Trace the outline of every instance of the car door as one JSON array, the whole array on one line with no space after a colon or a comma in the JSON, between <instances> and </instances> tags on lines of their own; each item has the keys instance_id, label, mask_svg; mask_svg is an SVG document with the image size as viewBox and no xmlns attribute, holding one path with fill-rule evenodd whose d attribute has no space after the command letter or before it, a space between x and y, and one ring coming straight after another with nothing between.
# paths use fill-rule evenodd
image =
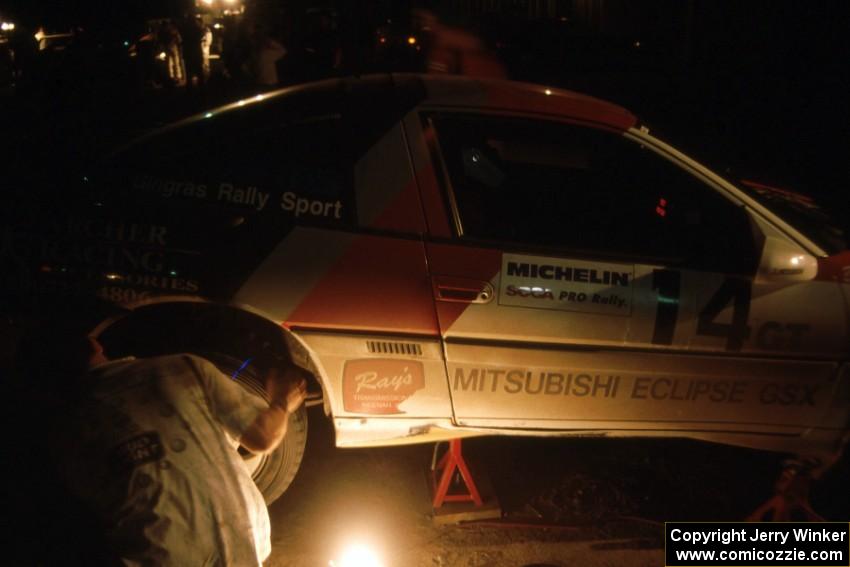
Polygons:
<instances>
[{"instance_id":1,"label":"car door","mask_svg":"<svg viewBox=\"0 0 850 567\"><path fill-rule=\"evenodd\" d=\"M455 415L461 425L481 427L589 430L796 432L818 423L833 396L835 363L813 340L798 340L779 357L762 349L751 329L754 313L781 326L785 334L803 314L769 299L779 288L792 289L798 303L823 292L837 300L836 286L817 290L774 283L756 285L767 233L781 242L784 236L736 199L712 186L704 172L688 169L689 162L633 134L530 118L437 111L424 114L408 128L420 128L432 160L417 165L431 236L426 246ZM844 334L839 311L823 318L820 334ZM445 207L429 206L429 191L439 192ZM777 413L779 391L789 402ZM763 306L753 310L756 298Z\"/></svg>"}]
</instances>

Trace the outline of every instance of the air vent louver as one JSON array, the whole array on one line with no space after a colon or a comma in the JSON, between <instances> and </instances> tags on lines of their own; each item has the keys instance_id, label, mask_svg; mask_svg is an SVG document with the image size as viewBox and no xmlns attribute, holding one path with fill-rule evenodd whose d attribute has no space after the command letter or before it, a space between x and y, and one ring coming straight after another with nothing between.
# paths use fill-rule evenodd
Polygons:
<instances>
[{"instance_id":1,"label":"air vent louver","mask_svg":"<svg viewBox=\"0 0 850 567\"><path fill-rule=\"evenodd\" d=\"M386 342L384 341L367 341L367 348L370 353L379 354L394 354L414 356L421 356L422 352L421 345L414 343Z\"/></svg>"}]
</instances>

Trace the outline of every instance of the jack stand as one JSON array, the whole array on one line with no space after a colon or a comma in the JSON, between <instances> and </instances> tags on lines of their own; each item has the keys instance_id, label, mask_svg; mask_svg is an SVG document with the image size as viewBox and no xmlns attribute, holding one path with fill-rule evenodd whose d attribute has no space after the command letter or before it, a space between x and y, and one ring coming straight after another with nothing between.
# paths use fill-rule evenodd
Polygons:
<instances>
[{"instance_id":1,"label":"jack stand","mask_svg":"<svg viewBox=\"0 0 850 567\"><path fill-rule=\"evenodd\" d=\"M820 522L825 520L812 509L809 499L809 493L813 470L816 463L797 460L788 460L783 463L783 469L775 485L776 493L747 517L746 521L767 521L782 522L798 520Z\"/></svg>"},{"instance_id":2,"label":"jack stand","mask_svg":"<svg viewBox=\"0 0 850 567\"><path fill-rule=\"evenodd\" d=\"M440 443L435 444L429 477L433 497L432 502L435 523L444 524L478 520L501 518L501 509L495 496L489 496L492 491L485 476L482 480L485 498L478 487L463 456L461 439L451 439L448 448L437 464L437 456ZM452 484L463 485L464 492L448 494ZM444 503L452 503L445 506Z\"/></svg>"},{"instance_id":3,"label":"jack stand","mask_svg":"<svg viewBox=\"0 0 850 567\"><path fill-rule=\"evenodd\" d=\"M461 439L451 439L449 443L449 447L436 466L432 466L432 487L434 487L434 496L432 504L435 509L440 508L444 502L464 502L471 501L477 506L482 506L483 502L477 487L462 454ZM467 493L449 495L448 491L453 477L457 477L458 472L467 488ZM435 447L434 459L435 461L439 443ZM436 481L439 474L439 482Z\"/></svg>"}]
</instances>

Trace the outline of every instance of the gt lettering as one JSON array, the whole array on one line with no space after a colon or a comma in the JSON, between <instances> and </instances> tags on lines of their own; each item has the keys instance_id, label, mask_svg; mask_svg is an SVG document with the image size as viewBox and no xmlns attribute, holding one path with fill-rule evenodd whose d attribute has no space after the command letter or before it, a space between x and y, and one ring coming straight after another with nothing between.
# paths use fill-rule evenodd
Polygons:
<instances>
[{"instance_id":1,"label":"gt lettering","mask_svg":"<svg viewBox=\"0 0 850 567\"><path fill-rule=\"evenodd\" d=\"M816 406L815 395L818 389L818 384L788 384L768 383L762 389L760 395L760 401L764 404L775 404L784 406L801 405L805 405Z\"/></svg>"},{"instance_id":2,"label":"gt lettering","mask_svg":"<svg viewBox=\"0 0 850 567\"><path fill-rule=\"evenodd\" d=\"M795 323L784 324L773 321L767 321L759 329L756 336L756 343L758 347L767 350L774 350L797 349L802 346L803 335L810 330L810 325Z\"/></svg>"}]
</instances>

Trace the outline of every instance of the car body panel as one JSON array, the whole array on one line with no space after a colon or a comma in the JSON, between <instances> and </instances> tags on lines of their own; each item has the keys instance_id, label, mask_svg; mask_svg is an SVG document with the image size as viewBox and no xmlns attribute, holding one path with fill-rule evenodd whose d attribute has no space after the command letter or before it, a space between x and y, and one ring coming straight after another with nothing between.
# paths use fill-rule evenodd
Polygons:
<instances>
[{"instance_id":1,"label":"car body panel","mask_svg":"<svg viewBox=\"0 0 850 567\"><path fill-rule=\"evenodd\" d=\"M40 297L52 289L66 305L88 294L131 311L150 305L180 301L230 305L264 316L289 338L294 361L312 370L322 385L340 446L368 446L425 442L469 435L648 436L686 437L770 449L823 454L836 451L845 440L850 419L850 310L850 261L845 253L828 257L823 249L747 194L637 126L636 117L614 104L544 86L461 78L396 75L325 81L246 99L181 122L118 152L64 209L60 201L40 226L29 226L26 215L3 217L0 265L7 269L3 288ZM473 234L458 180L458 144L449 140L452 131L464 134L464 121L540 130L540 139L560 144L559 129L608 140L671 167L733 213L739 244L708 244L723 252L710 260L495 239ZM641 215L629 203L601 199L598 208L627 224ZM667 187L659 187L655 222L664 223L669 213ZM558 156L542 153L529 163L562 168ZM520 219L525 202L504 202L504 208ZM571 207L552 207L567 229ZM702 218L692 231L699 236L713 224ZM788 257L806 266L776 269ZM495 153L516 151L502 144Z\"/></svg>"}]
</instances>

